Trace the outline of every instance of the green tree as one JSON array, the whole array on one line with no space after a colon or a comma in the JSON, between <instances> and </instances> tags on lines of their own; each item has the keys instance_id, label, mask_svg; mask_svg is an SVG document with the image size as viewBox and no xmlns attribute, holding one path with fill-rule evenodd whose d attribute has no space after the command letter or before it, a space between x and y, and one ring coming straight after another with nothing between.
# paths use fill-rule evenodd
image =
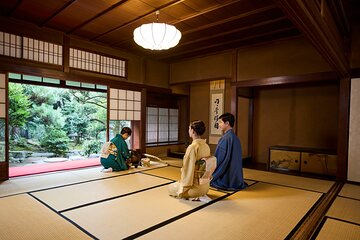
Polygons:
<instances>
[{"instance_id":1,"label":"green tree","mask_svg":"<svg viewBox=\"0 0 360 240\"><path fill-rule=\"evenodd\" d=\"M24 85L24 90L32 104L35 105L39 106L43 104L50 105L52 106L56 104L59 99L61 99L62 94L63 96L64 89L59 88L55 88L43 86L31 85Z\"/></svg>"},{"instance_id":2,"label":"green tree","mask_svg":"<svg viewBox=\"0 0 360 240\"><path fill-rule=\"evenodd\" d=\"M79 91L69 90L65 98L63 112L67 117L65 127L66 131L70 134L76 133L76 144L80 144L83 140L98 139L100 132L106 131L106 94L102 93L85 91Z\"/></svg>"},{"instance_id":3,"label":"green tree","mask_svg":"<svg viewBox=\"0 0 360 240\"><path fill-rule=\"evenodd\" d=\"M56 128L63 128L65 124L66 117L61 112L62 101L64 93L64 89L46 87L44 86L24 85L25 91L31 103L31 107L30 110L31 114L25 128L29 131L30 138L37 139L41 139L45 134L46 130L48 126L52 126Z\"/></svg>"},{"instance_id":4,"label":"green tree","mask_svg":"<svg viewBox=\"0 0 360 240\"><path fill-rule=\"evenodd\" d=\"M63 156L68 152L69 148L68 144L70 140L69 139L66 134L66 132L61 129L53 127L49 127L46 132L45 136L41 139L41 146L46 149L56 154L56 156Z\"/></svg>"},{"instance_id":5,"label":"green tree","mask_svg":"<svg viewBox=\"0 0 360 240\"><path fill-rule=\"evenodd\" d=\"M12 84L16 87L17 92L20 92L27 102L25 106L27 117L17 128L24 139L25 146L19 146L20 141L17 141L15 145L21 149L31 143L43 147L49 151L55 151L59 155L65 153L70 145L70 136L75 138L75 145L86 144L80 147L88 152L95 152L98 147L93 141L101 141L105 136L106 131L107 109L107 100L106 93L102 93L89 91L82 91L31 85ZM59 147L50 145L54 142L58 143ZM13 110L17 115L22 111ZM17 107L22 106L19 104L13 104ZM61 143L62 138L65 142Z\"/></svg>"},{"instance_id":6,"label":"green tree","mask_svg":"<svg viewBox=\"0 0 360 240\"><path fill-rule=\"evenodd\" d=\"M11 83L9 85L9 118L10 134L10 138L14 140L17 131L15 130L25 125L29 116L30 116L29 108L30 104L28 97L25 95L23 86L19 84L15 84Z\"/></svg>"}]
</instances>

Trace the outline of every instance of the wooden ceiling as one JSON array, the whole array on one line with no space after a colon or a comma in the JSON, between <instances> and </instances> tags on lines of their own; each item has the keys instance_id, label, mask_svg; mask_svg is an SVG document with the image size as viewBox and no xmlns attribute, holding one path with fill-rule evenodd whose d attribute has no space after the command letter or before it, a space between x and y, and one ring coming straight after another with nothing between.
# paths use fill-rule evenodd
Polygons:
<instances>
[{"instance_id":1,"label":"wooden ceiling","mask_svg":"<svg viewBox=\"0 0 360 240\"><path fill-rule=\"evenodd\" d=\"M132 52L136 54L146 55L153 58L166 61L171 61L189 57L277 40L302 35L299 31L272 0L15 0L0 0L0 15L32 23L40 27L45 27L61 31L68 35ZM156 51L144 50L133 42L133 30L142 24L156 21L156 10L160 10L159 21L175 25L182 33L182 38L177 46L165 51Z\"/></svg>"}]
</instances>

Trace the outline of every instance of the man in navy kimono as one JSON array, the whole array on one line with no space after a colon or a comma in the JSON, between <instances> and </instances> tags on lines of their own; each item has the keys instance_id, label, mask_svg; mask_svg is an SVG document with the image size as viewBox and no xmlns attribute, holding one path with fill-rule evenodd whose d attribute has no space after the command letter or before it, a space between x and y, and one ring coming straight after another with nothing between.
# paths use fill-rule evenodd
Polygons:
<instances>
[{"instance_id":1,"label":"man in navy kimono","mask_svg":"<svg viewBox=\"0 0 360 240\"><path fill-rule=\"evenodd\" d=\"M247 184L243 178L242 155L242 150L239 138L236 135L233 130L235 119L234 115L230 113L223 113L219 118L219 127L223 133L223 135L220 139L217 146L215 153L217 160L217 166L210 184L211 186L219 189L230 190L240 190L246 188Z\"/></svg>"}]
</instances>

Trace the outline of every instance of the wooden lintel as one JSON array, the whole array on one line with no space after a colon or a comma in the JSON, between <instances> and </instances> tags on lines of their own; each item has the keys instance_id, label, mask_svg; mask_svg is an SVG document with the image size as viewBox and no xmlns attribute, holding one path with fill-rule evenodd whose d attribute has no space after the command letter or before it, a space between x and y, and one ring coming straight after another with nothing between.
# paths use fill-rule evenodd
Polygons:
<instances>
[{"instance_id":1,"label":"wooden lintel","mask_svg":"<svg viewBox=\"0 0 360 240\"><path fill-rule=\"evenodd\" d=\"M270 86L275 85L294 84L298 83L315 82L322 82L327 81L338 80L339 79L336 73L334 72L322 72L320 73L314 73L299 75L271 77L266 78L254 79L247 80L234 82L233 81L232 86L241 87L251 87Z\"/></svg>"}]
</instances>

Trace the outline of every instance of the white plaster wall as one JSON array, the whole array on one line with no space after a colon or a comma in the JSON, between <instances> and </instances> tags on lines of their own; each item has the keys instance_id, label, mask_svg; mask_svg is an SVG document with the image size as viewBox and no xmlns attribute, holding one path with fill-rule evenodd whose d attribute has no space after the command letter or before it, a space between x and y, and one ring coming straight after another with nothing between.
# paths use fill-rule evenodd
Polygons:
<instances>
[{"instance_id":1,"label":"white plaster wall","mask_svg":"<svg viewBox=\"0 0 360 240\"><path fill-rule=\"evenodd\" d=\"M350 115L349 138L348 161L348 171L347 180L349 181L360 182L360 123L360 78L351 80L351 86L350 109Z\"/></svg>"}]
</instances>

